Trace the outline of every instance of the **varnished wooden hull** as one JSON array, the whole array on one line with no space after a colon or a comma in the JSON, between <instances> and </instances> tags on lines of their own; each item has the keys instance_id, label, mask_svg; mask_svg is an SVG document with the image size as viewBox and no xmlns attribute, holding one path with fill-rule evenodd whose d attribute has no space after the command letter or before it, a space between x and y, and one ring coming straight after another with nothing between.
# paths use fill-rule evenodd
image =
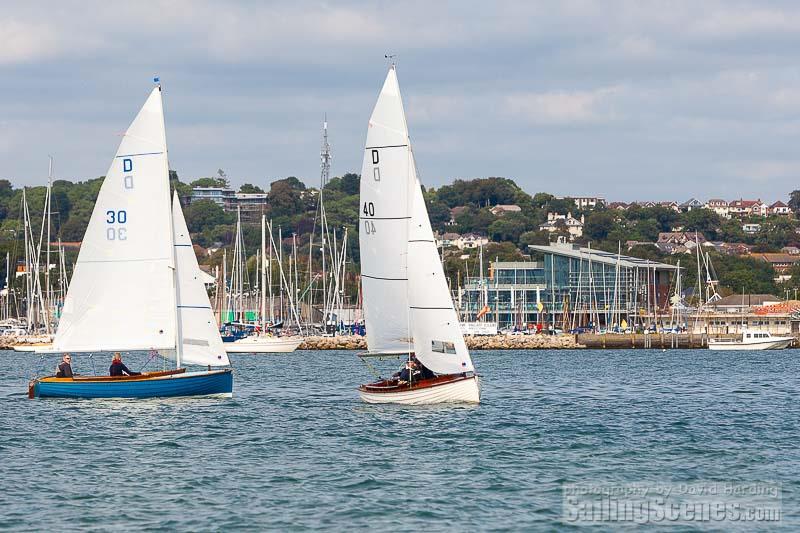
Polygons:
<instances>
[{"instance_id":1,"label":"varnished wooden hull","mask_svg":"<svg viewBox=\"0 0 800 533\"><path fill-rule=\"evenodd\" d=\"M480 403L480 385L478 376L474 375L466 376L458 375L456 376L442 376L428 380L423 380L412 386L406 384L400 385L395 382L387 380L359 387L359 394L362 400L368 403L394 403L410 405L416 405L446 403Z\"/></svg>"}]
</instances>

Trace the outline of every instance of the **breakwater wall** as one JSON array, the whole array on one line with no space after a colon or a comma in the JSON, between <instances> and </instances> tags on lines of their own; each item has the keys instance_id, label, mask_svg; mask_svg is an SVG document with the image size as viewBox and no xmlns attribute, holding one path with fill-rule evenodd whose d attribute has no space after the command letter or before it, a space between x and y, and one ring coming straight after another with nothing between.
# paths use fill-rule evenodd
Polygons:
<instances>
[{"instance_id":1,"label":"breakwater wall","mask_svg":"<svg viewBox=\"0 0 800 533\"><path fill-rule=\"evenodd\" d=\"M509 350L532 349L567 349L584 348L576 340L574 335L549 336L545 335L518 335L514 336L500 335L493 336L465 336L465 342L470 350ZM309 337L297 348L301 350L367 350L366 338L357 336L342 336L340 337Z\"/></svg>"}]
</instances>

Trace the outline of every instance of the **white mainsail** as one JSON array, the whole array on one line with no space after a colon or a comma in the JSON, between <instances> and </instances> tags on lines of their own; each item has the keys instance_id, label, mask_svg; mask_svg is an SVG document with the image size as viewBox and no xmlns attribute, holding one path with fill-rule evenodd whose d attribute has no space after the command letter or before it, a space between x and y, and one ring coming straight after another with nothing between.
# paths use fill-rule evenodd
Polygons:
<instances>
[{"instance_id":1,"label":"white mainsail","mask_svg":"<svg viewBox=\"0 0 800 533\"><path fill-rule=\"evenodd\" d=\"M395 71L391 68L369 121L360 185L360 204L359 239L364 312L369 351L373 353L399 353L408 351L412 343L409 326L407 259L407 246L409 211L409 193L413 181L411 159L405 117Z\"/></svg>"},{"instance_id":2,"label":"white mainsail","mask_svg":"<svg viewBox=\"0 0 800 533\"><path fill-rule=\"evenodd\" d=\"M203 274L199 268L183 213L176 193L173 199L173 218L177 281L177 306L182 349L181 362L191 364L221 366L226 366L230 364L228 357L222 342L210 302L202 280Z\"/></svg>"},{"instance_id":3,"label":"white mainsail","mask_svg":"<svg viewBox=\"0 0 800 533\"><path fill-rule=\"evenodd\" d=\"M176 348L176 322L172 240L168 164L161 90L156 86L125 134L101 188L83 240L54 341L54 351L170 350Z\"/></svg>"},{"instance_id":4,"label":"white mainsail","mask_svg":"<svg viewBox=\"0 0 800 533\"><path fill-rule=\"evenodd\" d=\"M435 373L450 374L475 371L464 341L436 247L413 157L396 72L393 66L389 72L370 121L361 180L360 244L364 308L369 352L401 351L410 349L411 342L418 360Z\"/></svg>"}]
</instances>

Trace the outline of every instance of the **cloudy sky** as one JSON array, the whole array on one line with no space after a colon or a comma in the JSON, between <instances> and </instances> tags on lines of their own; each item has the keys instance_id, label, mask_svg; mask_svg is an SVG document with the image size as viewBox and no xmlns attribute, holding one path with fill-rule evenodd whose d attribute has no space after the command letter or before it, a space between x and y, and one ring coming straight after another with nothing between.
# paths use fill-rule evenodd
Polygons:
<instances>
[{"instance_id":1,"label":"cloudy sky","mask_svg":"<svg viewBox=\"0 0 800 533\"><path fill-rule=\"evenodd\" d=\"M318 183L321 121L328 113L334 175L359 170L367 120L387 69L384 53L394 53L421 177L426 185L437 186L459 178L502 176L513 178L529 192L546 191L561 195L600 195L612 200L760 197L765 200L781 199L800 186L800 2L539 1L267 2L144 1L18 2L0 0L0 176L19 184L41 184L46 180L48 154L55 156L57 177L75 180L105 174L120 138L149 91L154 73L163 79L171 164L185 182L224 169L235 185L250 181L265 187L272 180L294 174L310 184Z\"/></svg>"}]
</instances>

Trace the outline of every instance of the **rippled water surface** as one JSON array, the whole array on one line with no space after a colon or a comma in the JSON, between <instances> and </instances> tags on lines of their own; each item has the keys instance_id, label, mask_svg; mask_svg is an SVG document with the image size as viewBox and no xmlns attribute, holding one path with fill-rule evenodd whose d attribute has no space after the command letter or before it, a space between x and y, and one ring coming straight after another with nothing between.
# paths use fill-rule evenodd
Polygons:
<instances>
[{"instance_id":1,"label":"rippled water surface","mask_svg":"<svg viewBox=\"0 0 800 533\"><path fill-rule=\"evenodd\" d=\"M100 400L27 400L27 379L43 366L37 355L0 351L0 399L0 528L35 530L179 529L183 530L369 528L383 530L561 529L561 484L567 482L733 480L777 481L783 483L783 527L799 531L800 457L799 352L585 351L476 352L472 355L483 378L483 402L477 407L438 406L428 407L370 406L360 402L354 389L371 375L352 352L298 352L288 355L234 355L234 399ZM76 371L90 374L91 362L78 356ZM125 361L136 370L145 357L132 355Z\"/></svg>"}]
</instances>

